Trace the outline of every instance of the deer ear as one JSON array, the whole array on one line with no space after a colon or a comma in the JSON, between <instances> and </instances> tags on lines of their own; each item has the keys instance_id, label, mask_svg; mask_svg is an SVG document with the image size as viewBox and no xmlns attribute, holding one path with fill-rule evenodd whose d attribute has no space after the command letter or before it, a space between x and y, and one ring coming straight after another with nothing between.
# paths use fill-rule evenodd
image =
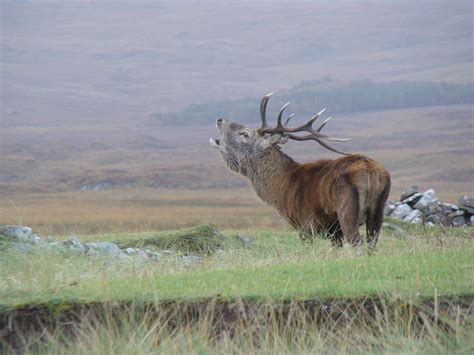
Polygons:
<instances>
[{"instance_id":1,"label":"deer ear","mask_svg":"<svg viewBox=\"0 0 474 355\"><path fill-rule=\"evenodd\" d=\"M266 138L266 145L270 146L271 145L280 144L284 144L288 142L288 137L280 135L281 134L273 134L275 135L271 135Z\"/></svg>"}]
</instances>

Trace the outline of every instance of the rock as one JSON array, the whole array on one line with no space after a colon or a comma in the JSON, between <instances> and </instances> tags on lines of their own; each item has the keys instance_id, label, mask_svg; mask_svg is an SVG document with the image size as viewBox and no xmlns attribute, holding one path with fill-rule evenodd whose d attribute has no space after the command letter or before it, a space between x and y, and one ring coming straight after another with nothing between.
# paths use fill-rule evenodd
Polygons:
<instances>
[{"instance_id":1,"label":"rock","mask_svg":"<svg viewBox=\"0 0 474 355\"><path fill-rule=\"evenodd\" d=\"M248 236L243 234L239 234L237 237L237 239L241 242L244 247L247 247L251 245L251 240Z\"/></svg>"},{"instance_id":2,"label":"rock","mask_svg":"<svg viewBox=\"0 0 474 355\"><path fill-rule=\"evenodd\" d=\"M139 253L141 249L137 248L127 247L129 248L124 249L122 252L127 255L135 255Z\"/></svg>"},{"instance_id":3,"label":"rock","mask_svg":"<svg viewBox=\"0 0 474 355\"><path fill-rule=\"evenodd\" d=\"M471 198L465 195L464 195L460 197L459 202L459 208L463 210L467 211L472 214L474 214L474 198Z\"/></svg>"},{"instance_id":4,"label":"rock","mask_svg":"<svg viewBox=\"0 0 474 355\"><path fill-rule=\"evenodd\" d=\"M41 243L42 242L42 238L36 234L33 234L29 236L29 238L28 242L34 245L37 245Z\"/></svg>"},{"instance_id":5,"label":"rock","mask_svg":"<svg viewBox=\"0 0 474 355\"><path fill-rule=\"evenodd\" d=\"M406 199L400 202L410 205L412 208L414 204L421 198L423 194L421 193L416 193Z\"/></svg>"},{"instance_id":6,"label":"rock","mask_svg":"<svg viewBox=\"0 0 474 355\"><path fill-rule=\"evenodd\" d=\"M466 195L462 195L464 196L461 196L458 202L459 202L459 205L461 205L469 207L474 208L474 198L471 198Z\"/></svg>"},{"instance_id":7,"label":"rock","mask_svg":"<svg viewBox=\"0 0 474 355\"><path fill-rule=\"evenodd\" d=\"M418 186L415 185L410 187L402 193L400 197L400 201L406 200L408 198L418 192Z\"/></svg>"},{"instance_id":8,"label":"rock","mask_svg":"<svg viewBox=\"0 0 474 355\"><path fill-rule=\"evenodd\" d=\"M423 193L423 194L419 200L414 204L414 208L421 210L425 215L430 215L440 211L441 207L439 202L435 195L435 191L432 189L430 189Z\"/></svg>"},{"instance_id":9,"label":"rock","mask_svg":"<svg viewBox=\"0 0 474 355\"><path fill-rule=\"evenodd\" d=\"M91 256L118 256L121 252L120 248L114 243L110 242L95 242L97 243L91 242L93 243L88 243L85 245L87 249L87 254Z\"/></svg>"},{"instance_id":10,"label":"rock","mask_svg":"<svg viewBox=\"0 0 474 355\"><path fill-rule=\"evenodd\" d=\"M63 245L67 250L78 253L82 253L85 252L86 248L84 246L79 240L77 237L73 236L69 236L67 240L63 241Z\"/></svg>"},{"instance_id":11,"label":"rock","mask_svg":"<svg viewBox=\"0 0 474 355\"><path fill-rule=\"evenodd\" d=\"M466 213L465 212L464 210L457 210L452 212L447 215L448 218L453 218L458 216L462 216Z\"/></svg>"},{"instance_id":12,"label":"rock","mask_svg":"<svg viewBox=\"0 0 474 355\"><path fill-rule=\"evenodd\" d=\"M6 239L15 240L21 242L28 242L29 238L32 233L32 229L28 227L24 227L13 225L4 225L0 227L0 240L2 236L6 238Z\"/></svg>"},{"instance_id":13,"label":"rock","mask_svg":"<svg viewBox=\"0 0 474 355\"><path fill-rule=\"evenodd\" d=\"M459 206L454 204L448 203L441 203L442 208L443 208L449 213L454 211L459 210Z\"/></svg>"},{"instance_id":14,"label":"rock","mask_svg":"<svg viewBox=\"0 0 474 355\"><path fill-rule=\"evenodd\" d=\"M412 220L411 219L411 223L418 224L422 224L423 222L422 218L417 217L415 218Z\"/></svg>"},{"instance_id":15,"label":"rock","mask_svg":"<svg viewBox=\"0 0 474 355\"><path fill-rule=\"evenodd\" d=\"M423 215L423 214L420 210L414 209L416 210L413 210L407 215L403 218L404 221L411 222L415 219L420 219L420 222Z\"/></svg>"},{"instance_id":16,"label":"rock","mask_svg":"<svg viewBox=\"0 0 474 355\"><path fill-rule=\"evenodd\" d=\"M402 219L414 210L408 205L406 204L399 204L392 213L391 216L392 217L400 219Z\"/></svg>"},{"instance_id":17,"label":"rock","mask_svg":"<svg viewBox=\"0 0 474 355\"><path fill-rule=\"evenodd\" d=\"M469 219L469 223L472 225L474 225L474 215L471 215Z\"/></svg>"},{"instance_id":18,"label":"rock","mask_svg":"<svg viewBox=\"0 0 474 355\"><path fill-rule=\"evenodd\" d=\"M451 224L454 227L460 227L464 225L465 223L465 218L462 216L457 216L452 219Z\"/></svg>"},{"instance_id":19,"label":"rock","mask_svg":"<svg viewBox=\"0 0 474 355\"><path fill-rule=\"evenodd\" d=\"M393 211L395 210L396 206L392 201L388 200L387 200L384 207L384 216L390 216Z\"/></svg>"}]
</instances>

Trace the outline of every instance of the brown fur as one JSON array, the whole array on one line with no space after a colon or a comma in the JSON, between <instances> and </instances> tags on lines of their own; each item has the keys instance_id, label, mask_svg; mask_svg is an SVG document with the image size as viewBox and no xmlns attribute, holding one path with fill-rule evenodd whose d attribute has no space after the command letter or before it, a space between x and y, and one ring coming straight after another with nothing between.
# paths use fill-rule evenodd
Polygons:
<instances>
[{"instance_id":1,"label":"brown fur","mask_svg":"<svg viewBox=\"0 0 474 355\"><path fill-rule=\"evenodd\" d=\"M226 120L218 120L217 125L222 138L211 142L220 152L227 165L231 170L248 178L257 194L262 200L272 206L299 231L302 239L311 238L316 233L322 233L331 238L336 245L342 246L344 239L354 245L360 245L359 226L366 223L367 241L371 247L375 247L382 223L384 206L390 190L390 175L378 162L362 155L349 155L333 160L320 160L300 165L281 151L278 145L287 141L274 136L262 136L256 131Z\"/></svg>"}]
</instances>

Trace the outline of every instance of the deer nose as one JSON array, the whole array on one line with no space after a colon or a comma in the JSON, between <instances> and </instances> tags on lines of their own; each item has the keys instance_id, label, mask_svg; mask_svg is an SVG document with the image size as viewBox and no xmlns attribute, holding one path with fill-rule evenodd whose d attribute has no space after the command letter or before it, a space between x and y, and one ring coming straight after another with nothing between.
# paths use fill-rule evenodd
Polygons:
<instances>
[{"instance_id":1,"label":"deer nose","mask_svg":"<svg viewBox=\"0 0 474 355\"><path fill-rule=\"evenodd\" d=\"M220 118L216 120L216 125L219 129L223 123L224 119Z\"/></svg>"},{"instance_id":2,"label":"deer nose","mask_svg":"<svg viewBox=\"0 0 474 355\"><path fill-rule=\"evenodd\" d=\"M222 123L223 119L221 118L220 118L215 121L218 123Z\"/></svg>"}]
</instances>

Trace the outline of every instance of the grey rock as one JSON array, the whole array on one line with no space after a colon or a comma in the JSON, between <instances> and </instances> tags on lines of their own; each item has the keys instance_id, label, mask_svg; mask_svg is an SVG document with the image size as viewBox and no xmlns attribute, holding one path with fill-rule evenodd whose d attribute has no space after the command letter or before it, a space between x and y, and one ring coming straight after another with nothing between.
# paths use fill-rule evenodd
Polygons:
<instances>
[{"instance_id":1,"label":"grey rock","mask_svg":"<svg viewBox=\"0 0 474 355\"><path fill-rule=\"evenodd\" d=\"M82 253L85 252L86 248L85 247L80 241L77 237L73 236L69 236L67 240L63 241L63 245L67 250L78 253Z\"/></svg>"},{"instance_id":2,"label":"grey rock","mask_svg":"<svg viewBox=\"0 0 474 355\"><path fill-rule=\"evenodd\" d=\"M459 208L469 212L469 213L474 214L474 198L469 197L466 195L464 195L460 197L459 202Z\"/></svg>"},{"instance_id":3,"label":"grey rock","mask_svg":"<svg viewBox=\"0 0 474 355\"><path fill-rule=\"evenodd\" d=\"M158 260L162 257L162 253L158 252L151 252L149 256L150 258L154 260Z\"/></svg>"},{"instance_id":4,"label":"grey rock","mask_svg":"<svg viewBox=\"0 0 474 355\"><path fill-rule=\"evenodd\" d=\"M125 249L122 252L127 255L135 255L139 253L140 251L140 249L139 248L135 248L129 247Z\"/></svg>"},{"instance_id":5,"label":"grey rock","mask_svg":"<svg viewBox=\"0 0 474 355\"><path fill-rule=\"evenodd\" d=\"M240 242L241 242L244 247L246 247L250 246L252 242L250 238L246 235L242 234L239 234L237 237Z\"/></svg>"},{"instance_id":6,"label":"grey rock","mask_svg":"<svg viewBox=\"0 0 474 355\"><path fill-rule=\"evenodd\" d=\"M458 216L462 216L466 213L465 212L464 210L457 210L452 212L447 215L448 218L453 218Z\"/></svg>"},{"instance_id":7,"label":"grey rock","mask_svg":"<svg viewBox=\"0 0 474 355\"><path fill-rule=\"evenodd\" d=\"M400 197L400 201L402 201L408 198L414 194L418 192L418 186L415 185L410 187L402 193Z\"/></svg>"},{"instance_id":8,"label":"grey rock","mask_svg":"<svg viewBox=\"0 0 474 355\"><path fill-rule=\"evenodd\" d=\"M32 233L32 229L29 227L25 227L13 225L4 225L0 227L0 240L2 236L6 239L15 240L21 242L28 242L29 238Z\"/></svg>"},{"instance_id":9,"label":"grey rock","mask_svg":"<svg viewBox=\"0 0 474 355\"><path fill-rule=\"evenodd\" d=\"M411 219L411 223L418 224L422 224L423 222L422 218L417 217L415 218L412 220Z\"/></svg>"},{"instance_id":10,"label":"grey rock","mask_svg":"<svg viewBox=\"0 0 474 355\"><path fill-rule=\"evenodd\" d=\"M91 243L88 243L85 245L87 249L87 254L91 256L118 256L121 252L120 248L114 243L110 242L99 242L93 243L95 242Z\"/></svg>"},{"instance_id":11,"label":"grey rock","mask_svg":"<svg viewBox=\"0 0 474 355\"><path fill-rule=\"evenodd\" d=\"M459 201L459 205L465 206L466 207L470 207L474 209L474 198L469 197L466 195L464 195L460 197Z\"/></svg>"},{"instance_id":12,"label":"grey rock","mask_svg":"<svg viewBox=\"0 0 474 355\"><path fill-rule=\"evenodd\" d=\"M459 210L459 206L455 204L447 203L441 203L442 208L443 208L449 213L454 211Z\"/></svg>"},{"instance_id":13,"label":"grey rock","mask_svg":"<svg viewBox=\"0 0 474 355\"><path fill-rule=\"evenodd\" d=\"M451 224L454 227L460 227L464 225L465 223L465 218L462 216L457 216L452 219Z\"/></svg>"},{"instance_id":14,"label":"grey rock","mask_svg":"<svg viewBox=\"0 0 474 355\"><path fill-rule=\"evenodd\" d=\"M392 217L400 219L402 219L414 210L408 205L406 204L399 204L392 213L391 216Z\"/></svg>"},{"instance_id":15,"label":"grey rock","mask_svg":"<svg viewBox=\"0 0 474 355\"><path fill-rule=\"evenodd\" d=\"M424 215L423 214L420 210L414 209L416 210L413 210L407 215L403 218L404 221L411 222L415 219L422 219L420 218Z\"/></svg>"},{"instance_id":16,"label":"grey rock","mask_svg":"<svg viewBox=\"0 0 474 355\"><path fill-rule=\"evenodd\" d=\"M430 189L423 193L423 194L421 198L414 204L414 208L421 210L425 215L430 215L440 211L441 210L441 206L438 200L435 195L435 191L432 189Z\"/></svg>"},{"instance_id":17,"label":"grey rock","mask_svg":"<svg viewBox=\"0 0 474 355\"><path fill-rule=\"evenodd\" d=\"M423 194L421 193L416 193L407 198L400 202L410 205L411 207L419 200L420 200Z\"/></svg>"},{"instance_id":18,"label":"grey rock","mask_svg":"<svg viewBox=\"0 0 474 355\"><path fill-rule=\"evenodd\" d=\"M474 215L471 215L469 219L469 223L472 225L474 225Z\"/></svg>"},{"instance_id":19,"label":"grey rock","mask_svg":"<svg viewBox=\"0 0 474 355\"><path fill-rule=\"evenodd\" d=\"M384 216L390 216L393 211L395 210L396 206L392 201L388 200L387 200L384 207Z\"/></svg>"},{"instance_id":20,"label":"grey rock","mask_svg":"<svg viewBox=\"0 0 474 355\"><path fill-rule=\"evenodd\" d=\"M36 234L33 234L29 236L29 238L28 242L34 245L37 245L41 243L42 242L42 238Z\"/></svg>"}]
</instances>

